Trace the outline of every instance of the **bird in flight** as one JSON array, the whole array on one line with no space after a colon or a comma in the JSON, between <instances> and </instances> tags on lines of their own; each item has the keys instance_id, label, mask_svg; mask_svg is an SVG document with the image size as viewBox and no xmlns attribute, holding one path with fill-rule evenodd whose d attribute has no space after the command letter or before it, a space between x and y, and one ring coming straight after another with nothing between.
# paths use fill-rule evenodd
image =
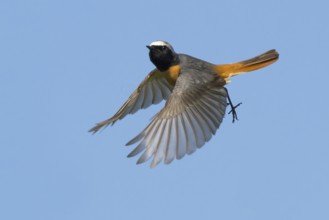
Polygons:
<instances>
[{"instance_id":1,"label":"bird in flight","mask_svg":"<svg viewBox=\"0 0 329 220\"><path fill-rule=\"evenodd\" d=\"M162 160L166 164L170 163L175 159L181 159L186 154L190 155L209 141L219 127L224 117L227 105L229 105L231 109L229 113L232 113L233 121L237 119L235 108L241 104L233 105L227 90L224 86L229 83L231 77L242 73L256 70L262 68L271 64L278 60L279 54L274 50L270 50L256 57L239 62L228 64L213 64L185 54L176 53L172 46L168 42L162 41L155 41L148 45L150 61L157 67L150 72L119 110L110 118L104 121L97 123L95 127L91 128L89 132L95 133L102 128L114 123L129 114L132 114L153 104L166 100L165 106L158 112L146 128L140 133L125 145L137 144L133 151L127 157L132 157L142 153L136 163L139 164L153 158L150 166L155 168Z\"/></svg>"}]
</instances>

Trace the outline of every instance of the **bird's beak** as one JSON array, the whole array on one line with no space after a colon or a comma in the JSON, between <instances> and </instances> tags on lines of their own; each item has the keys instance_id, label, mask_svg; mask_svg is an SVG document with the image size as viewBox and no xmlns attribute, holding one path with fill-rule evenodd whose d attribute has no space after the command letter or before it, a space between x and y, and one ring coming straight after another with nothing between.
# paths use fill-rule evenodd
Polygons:
<instances>
[{"instance_id":1,"label":"bird's beak","mask_svg":"<svg viewBox=\"0 0 329 220\"><path fill-rule=\"evenodd\" d=\"M149 49L151 49L151 46L147 45L146 47Z\"/></svg>"}]
</instances>

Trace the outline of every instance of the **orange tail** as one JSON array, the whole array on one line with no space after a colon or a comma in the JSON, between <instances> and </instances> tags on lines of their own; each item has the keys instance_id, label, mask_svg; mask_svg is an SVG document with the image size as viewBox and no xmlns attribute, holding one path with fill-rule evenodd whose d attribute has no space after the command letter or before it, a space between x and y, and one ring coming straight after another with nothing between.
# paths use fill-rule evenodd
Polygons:
<instances>
[{"instance_id":1,"label":"orange tail","mask_svg":"<svg viewBox=\"0 0 329 220\"><path fill-rule=\"evenodd\" d=\"M253 58L239 62L230 64L224 64L216 65L215 69L219 76L223 78L228 82L230 77L246 72L247 72L259 69L267 66L273 63L278 60L279 56L279 54L273 49Z\"/></svg>"}]
</instances>

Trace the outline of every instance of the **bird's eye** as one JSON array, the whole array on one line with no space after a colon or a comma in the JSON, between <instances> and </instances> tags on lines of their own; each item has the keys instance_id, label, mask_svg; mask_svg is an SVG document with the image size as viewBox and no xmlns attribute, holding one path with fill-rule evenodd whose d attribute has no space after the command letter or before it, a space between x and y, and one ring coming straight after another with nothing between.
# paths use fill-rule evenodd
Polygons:
<instances>
[{"instance_id":1,"label":"bird's eye","mask_svg":"<svg viewBox=\"0 0 329 220\"><path fill-rule=\"evenodd\" d=\"M160 48L161 50L165 50L166 47L165 46L161 46Z\"/></svg>"}]
</instances>

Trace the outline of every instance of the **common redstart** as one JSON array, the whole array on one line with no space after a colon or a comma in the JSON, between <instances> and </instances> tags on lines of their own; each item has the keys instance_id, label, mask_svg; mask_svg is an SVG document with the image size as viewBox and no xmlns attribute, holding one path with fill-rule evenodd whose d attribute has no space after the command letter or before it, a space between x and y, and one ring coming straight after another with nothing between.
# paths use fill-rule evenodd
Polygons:
<instances>
[{"instance_id":1,"label":"common redstart","mask_svg":"<svg viewBox=\"0 0 329 220\"><path fill-rule=\"evenodd\" d=\"M119 110L115 113L113 117L99 123L88 132L95 133L105 126L112 125L118 120L122 119L127 115L148 107L152 104L156 104L166 99L165 106L158 112L147 127L139 134L125 145L130 145L138 143L137 147L127 156L132 157L143 152L136 164L142 163L153 157L150 167L154 167L163 160L165 164L169 164L175 159L181 159L184 155L192 153L209 141L219 127L225 114L226 107L230 105L233 121L237 119L237 115L235 109L239 104L234 106L230 98L227 90L224 86L229 83L231 77L243 73L259 69L269 65L278 60L279 54L273 49L253 58L239 62L228 64L213 64L185 54L176 53L173 48L168 42L162 41L155 41L148 45L150 61L157 67L150 72Z\"/></svg>"}]
</instances>

